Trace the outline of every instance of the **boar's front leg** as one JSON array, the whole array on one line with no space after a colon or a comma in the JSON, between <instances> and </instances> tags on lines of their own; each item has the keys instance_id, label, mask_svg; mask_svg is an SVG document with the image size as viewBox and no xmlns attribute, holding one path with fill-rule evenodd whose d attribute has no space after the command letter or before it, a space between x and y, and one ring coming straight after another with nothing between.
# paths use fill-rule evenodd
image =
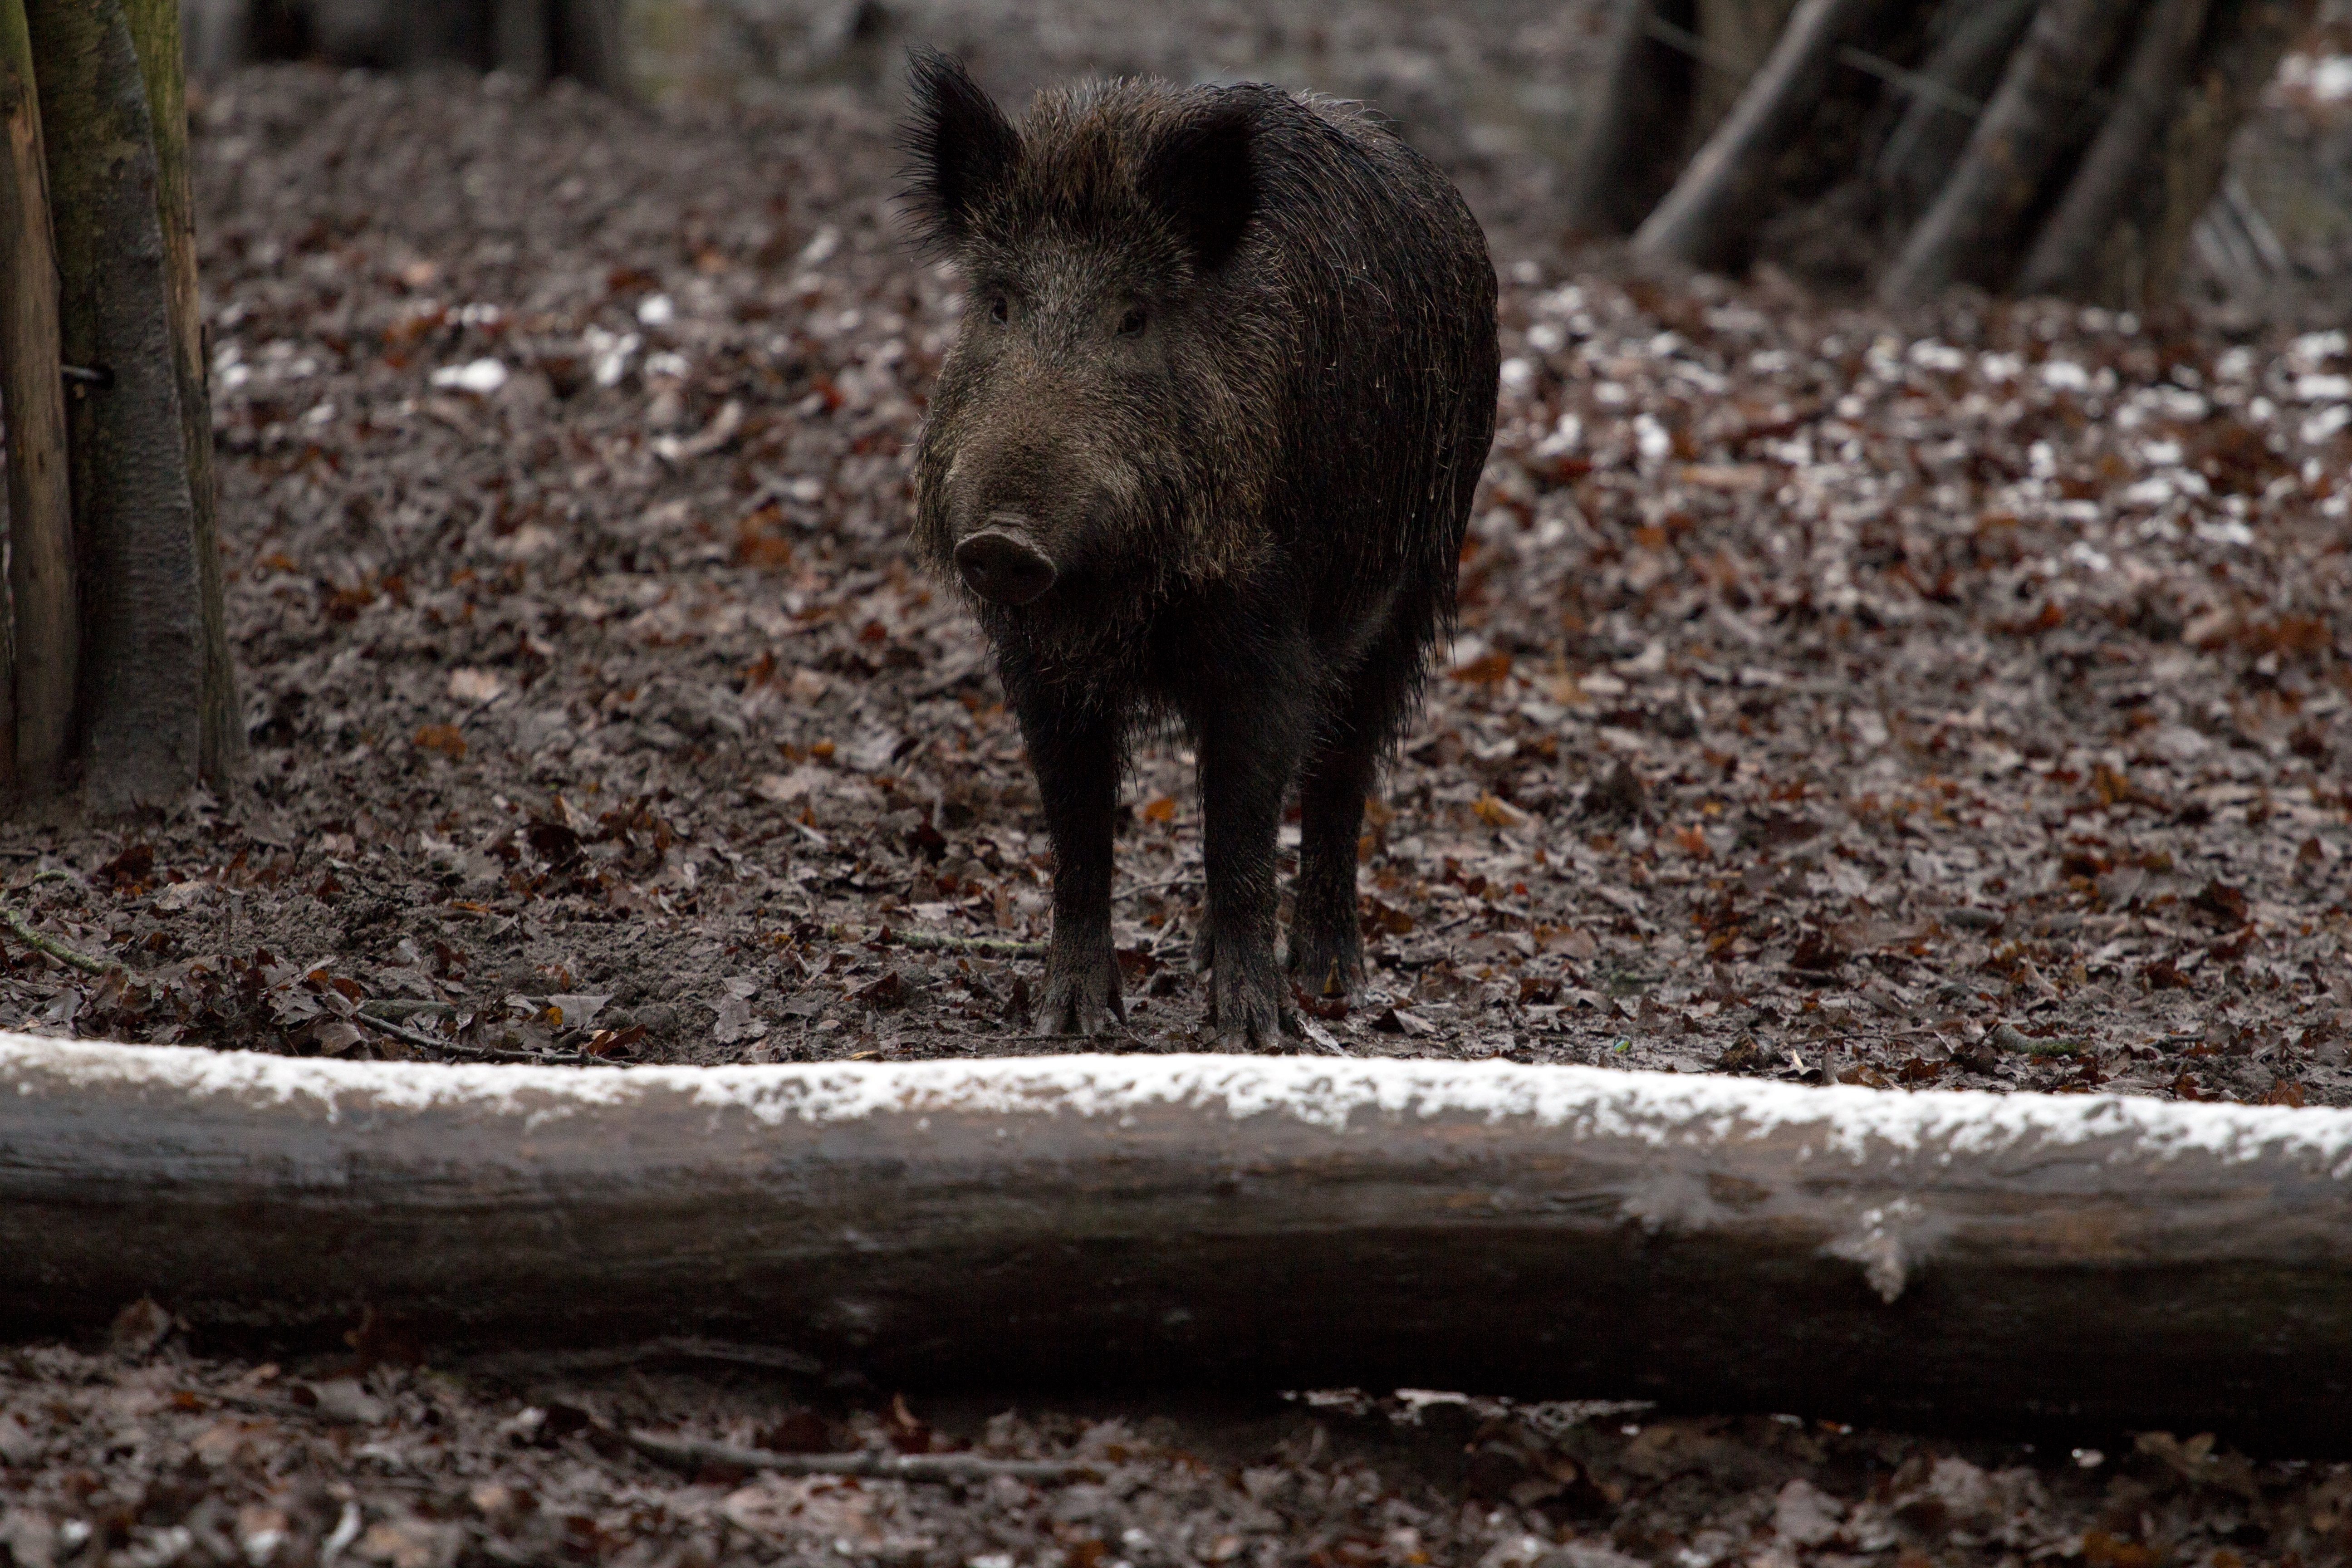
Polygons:
<instances>
[{"instance_id":1,"label":"boar's front leg","mask_svg":"<svg viewBox=\"0 0 2352 1568\"><path fill-rule=\"evenodd\" d=\"M1222 1049L1273 1048L1278 1045L1282 1015L1275 945L1277 919L1276 844L1283 803L1299 755L1299 728L1278 690L1262 690L1208 708L1194 721L1204 826L1205 912L1197 943L1203 944L1211 978L1210 1011Z\"/></svg>"},{"instance_id":2,"label":"boar's front leg","mask_svg":"<svg viewBox=\"0 0 2352 1568\"><path fill-rule=\"evenodd\" d=\"M1110 925L1114 821L1119 776L1120 728L1113 717L1032 695L1015 698L1029 756L1038 782L1054 851L1052 929L1042 1001L1034 1018L1039 1035L1098 1035L1124 1017Z\"/></svg>"}]
</instances>

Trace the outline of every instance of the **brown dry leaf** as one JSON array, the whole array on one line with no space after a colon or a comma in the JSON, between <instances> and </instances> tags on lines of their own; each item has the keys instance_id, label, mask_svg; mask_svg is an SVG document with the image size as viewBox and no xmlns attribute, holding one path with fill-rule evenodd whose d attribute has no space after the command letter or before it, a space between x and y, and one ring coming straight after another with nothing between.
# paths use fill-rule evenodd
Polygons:
<instances>
[{"instance_id":1,"label":"brown dry leaf","mask_svg":"<svg viewBox=\"0 0 2352 1568\"><path fill-rule=\"evenodd\" d=\"M1525 825L1528 819L1526 814L1509 804L1490 794L1480 795L1473 805L1474 814L1482 821L1494 827L1512 827Z\"/></svg>"}]
</instances>

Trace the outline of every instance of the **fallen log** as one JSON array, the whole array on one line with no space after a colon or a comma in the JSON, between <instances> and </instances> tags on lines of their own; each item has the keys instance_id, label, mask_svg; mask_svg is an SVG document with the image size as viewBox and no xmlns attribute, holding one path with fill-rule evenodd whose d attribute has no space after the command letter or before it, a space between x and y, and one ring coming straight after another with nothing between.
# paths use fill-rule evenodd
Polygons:
<instances>
[{"instance_id":1,"label":"fallen log","mask_svg":"<svg viewBox=\"0 0 2352 1568\"><path fill-rule=\"evenodd\" d=\"M894 1385L1415 1385L1866 1418L1924 1427L2205 1428L2263 1449L2340 1447L2352 1372L2352 1113L2080 1096L1883 1091L1588 1068L1323 1058L1080 1057L612 1072L352 1063L0 1037L0 1326L16 1334L84 1330L147 1294L199 1331L324 1336L373 1310L436 1347L555 1346L691 1333L782 1346Z\"/></svg>"}]
</instances>

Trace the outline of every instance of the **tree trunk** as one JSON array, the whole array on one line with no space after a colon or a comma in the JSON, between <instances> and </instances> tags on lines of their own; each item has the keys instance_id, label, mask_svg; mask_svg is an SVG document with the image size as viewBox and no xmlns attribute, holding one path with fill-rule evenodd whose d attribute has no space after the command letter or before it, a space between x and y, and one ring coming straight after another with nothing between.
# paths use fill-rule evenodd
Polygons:
<instances>
[{"instance_id":1,"label":"tree trunk","mask_svg":"<svg viewBox=\"0 0 2352 1568\"><path fill-rule=\"evenodd\" d=\"M68 416L82 636L77 698L85 799L101 814L177 802L198 782L217 674L208 674L205 600L191 450L210 441L195 442L184 394L194 332L184 314L193 304L193 251L182 270L162 216L175 181L185 202L184 146L159 160L157 129L129 13L121 0L26 0L44 123L61 283L61 341L68 362L97 370L103 382L77 384Z\"/></svg>"},{"instance_id":2,"label":"tree trunk","mask_svg":"<svg viewBox=\"0 0 2352 1568\"><path fill-rule=\"evenodd\" d=\"M1576 1068L1305 1058L1106 1057L614 1071L357 1064L0 1036L0 1321L17 1333L91 1328L148 1294L199 1330L330 1339L372 1307L439 1350L698 1333L776 1344L892 1385L1089 1387L1110 1383L1454 1388L1533 1397L1622 1397L1934 1426L2168 1427L2313 1458L2344 1447L2352 1360L2352 1111L2176 1104L2118 1097L1877 1091Z\"/></svg>"},{"instance_id":3,"label":"tree trunk","mask_svg":"<svg viewBox=\"0 0 2352 1568\"><path fill-rule=\"evenodd\" d=\"M491 0L490 29L493 61L497 67L533 88L544 84L550 73L549 15L545 0Z\"/></svg>"},{"instance_id":4,"label":"tree trunk","mask_svg":"<svg viewBox=\"0 0 2352 1568\"><path fill-rule=\"evenodd\" d=\"M1794 7L1794 0L1696 0L1696 31L1706 49L1699 60L1692 120L1694 146L1711 135L1728 116L1749 81L1766 63Z\"/></svg>"},{"instance_id":5,"label":"tree trunk","mask_svg":"<svg viewBox=\"0 0 2352 1568\"><path fill-rule=\"evenodd\" d=\"M2113 305L2137 305L2169 298L2175 292L2191 232L2212 204L2224 180L2231 146L2292 43L2312 24L2317 0L2239 0L2234 4L2210 4L2203 39L2185 89L2177 100L2160 146L2147 166L2140 204L2126 216L2127 232L2119 225L2120 245L2109 243L2083 289L2085 297Z\"/></svg>"},{"instance_id":6,"label":"tree trunk","mask_svg":"<svg viewBox=\"0 0 2352 1568\"><path fill-rule=\"evenodd\" d=\"M202 79L233 68L248 55L248 35L253 24L251 0L185 0L181 19L185 36L184 68L188 75Z\"/></svg>"},{"instance_id":7,"label":"tree trunk","mask_svg":"<svg viewBox=\"0 0 2352 1568\"><path fill-rule=\"evenodd\" d=\"M1974 132L1958 166L1909 237L1879 289L1883 297L1895 301L1920 300L1957 280L1994 281L1984 270L1990 237L2007 237L2032 205L2046 174L2067 152L2063 139L2075 112L2091 93L2132 5L2114 0L2046 0Z\"/></svg>"},{"instance_id":8,"label":"tree trunk","mask_svg":"<svg viewBox=\"0 0 2352 1568\"><path fill-rule=\"evenodd\" d=\"M1698 34L1666 25L1648 5L1620 5L1606 81L1587 123L1571 182L1578 229L1601 234L1637 227L1637 251L1708 266L1741 264L1777 208L1819 203L1809 221L1784 226L1898 303L1921 300L1954 282L2052 291L2129 308L2160 302L2174 288L2191 232L2214 203L2231 141L2293 37L2312 20L2317 0L1944 0L1933 9L1855 5L1848 17L1830 0L1807 0L1790 11L1767 61L1751 73L1718 124L1712 119L1784 0L1692 0ZM1705 136L1670 189L1648 208L1633 194L1654 187L1659 149ZM1696 93L1649 91L1669 75L1653 55L1663 47L1700 61ZM1612 183L1612 165L1636 177Z\"/></svg>"},{"instance_id":9,"label":"tree trunk","mask_svg":"<svg viewBox=\"0 0 2352 1568\"><path fill-rule=\"evenodd\" d=\"M202 781L218 790L235 779L246 761L243 726L226 637L225 595L217 523L218 493L197 262L179 0L124 0L146 88L158 172L157 207L167 256L175 371L194 519L193 537L197 568L202 668L198 772Z\"/></svg>"},{"instance_id":10,"label":"tree trunk","mask_svg":"<svg viewBox=\"0 0 2352 1568\"><path fill-rule=\"evenodd\" d=\"M2206 0L2154 0L2134 47L2116 108L2110 112L2053 216L2044 226L2021 270L2019 287L2025 293L2053 293L2079 282L2107 239L2130 195L2130 185L2144 166L2171 110L2203 29Z\"/></svg>"},{"instance_id":11,"label":"tree trunk","mask_svg":"<svg viewBox=\"0 0 2352 1568\"><path fill-rule=\"evenodd\" d=\"M1570 230L1589 235L1617 235L1631 232L1672 186L1682 160L1696 85L1692 58L1653 35L1652 23L1662 22L1675 32L1687 33L1694 19L1690 0L1613 0L1597 101L1584 120L1569 174L1567 203Z\"/></svg>"},{"instance_id":12,"label":"tree trunk","mask_svg":"<svg viewBox=\"0 0 2352 1568\"><path fill-rule=\"evenodd\" d=\"M58 267L53 239L40 110L23 0L0 0L0 116L5 117L6 163L0 169L0 404L5 413L9 542L7 656L13 668L0 688L0 751L6 752L6 779L24 795L40 799L61 787L70 743L78 636L74 595L72 518L59 336Z\"/></svg>"},{"instance_id":13,"label":"tree trunk","mask_svg":"<svg viewBox=\"0 0 2352 1568\"><path fill-rule=\"evenodd\" d=\"M627 57L625 24L622 0L560 0L553 10L554 37L551 70L615 99L631 99L634 89Z\"/></svg>"},{"instance_id":14,"label":"tree trunk","mask_svg":"<svg viewBox=\"0 0 2352 1568\"><path fill-rule=\"evenodd\" d=\"M1835 63L1836 52L1878 6L1881 0L1799 0L1770 55L1678 183L1633 236L1636 251L1701 264L1718 263L1733 253L1754 224L1760 198L1768 192L1767 167L1803 127L1815 107Z\"/></svg>"},{"instance_id":15,"label":"tree trunk","mask_svg":"<svg viewBox=\"0 0 2352 1568\"><path fill-rule=\"evenodd\" d=\"M2041 0L1948 0L1938 21L1947 23L1920 71L1950 97L1913 95L1877 163L1877 182L1892 195L1902 216L1915 217L1933 198L1965 150L1978 113L1999 82L2005 63L2032 20ZM1950 100L1972 100L1976 108L1963 112Z\"/></svg>"},{"instance_id":16,"label":"tree trunk","mask_svg":"<svg viewBox=\"0 0 2352 1568\"><path fill-rule=\"evenodd\" d=\"M503 70L533 86L561 75L615 97L630 96L623 0L283 0L264 8L248 0L186 0L190 39L189 69L209 73L254 59L322 58L333 63L380 69L403 69L446 64Z\"/></svg>"}]
</instances>

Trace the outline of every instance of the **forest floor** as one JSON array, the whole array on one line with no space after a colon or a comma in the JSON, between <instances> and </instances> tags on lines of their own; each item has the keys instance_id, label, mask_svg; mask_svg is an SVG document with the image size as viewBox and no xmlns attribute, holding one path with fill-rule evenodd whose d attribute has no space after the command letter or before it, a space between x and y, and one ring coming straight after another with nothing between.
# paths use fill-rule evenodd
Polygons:
<instances>
[{"instance_id":1,"label":"forest floor","mask_svg":"<svg viewBox=\"0 0 2352 1568\"><path fill-rule=\"evenodd\" d=\"M1034 785L971 622L906 560L907 453L960 300L953 277L908 259L891 220L888 124L849 99L723 114L649 114L572 93L281 68L242 75L198 102L196 153L232 636L251 736L254 792L110 830L0 829L9 906L94 973L6 936L0 1027L389 1059L718 1063L1035 1053L1023 1007L1045 931L1045 847ZM1906 320L1821 305L1784 282L1657 284L1561 253L1536 207L1469 166L1505 286L1502 424L1463 563L1464 620L1362 844L1369 994L1301 1016L1303 1051L1634 1066L1866 1083L2350 1105L2352 352L2345 335L1966 300ZM1009 1415L739 1368L405 1368L374 1348L272 1365L205 1356L132 1315L117 1347L0 1349L0 1537L19 1562L305 1562L881 1560L995 1563L1672 1562L2332 1562L2352 1542L2352 1471L2243 1461L2153 1434L2095 1456L1877 1435L1782 1418L1693 1420L1449 1401ZM1183 738L1140 744L1120 828L1117 934L1131 1005L1117 1050L1204 1049L1201 988L1185 959L1201 862ZM674 1425L782 1448L957 1441L1100 1459L1104 1479L1066 1488L671 1476L603 1438L609 1424Z\"/></svg>"}]
</instances>

